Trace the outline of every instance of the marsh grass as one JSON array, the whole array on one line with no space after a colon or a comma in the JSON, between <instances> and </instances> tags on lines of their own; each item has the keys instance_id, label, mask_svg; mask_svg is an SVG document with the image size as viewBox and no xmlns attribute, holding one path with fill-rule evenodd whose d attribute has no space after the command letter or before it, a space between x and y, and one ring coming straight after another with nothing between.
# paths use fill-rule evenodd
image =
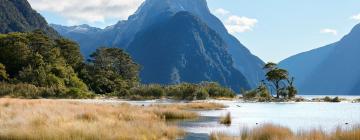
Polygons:
<instances>
[{"instance_id":1,"label":"marsh grass","mask_svg":"<svg viewBox=\"0 0 360 140\"><path fill-rule=\"evenodd\" d=\"M266 124L252 129L244 128L241 131L240 135L238 136L233 136L225 135L227 134L221 132L219 133L213 133L210 135L210 139L213 140L360 140L360 126L353 126L352 128L348 129L343 129L339 128L335 131L331 133L327 133L322 130L315 129L308 131L301 131L296 133L292 131L288 128L281 126L269 124Z\"/></svg>"},{"instance_id":2,"label":"marsh grass","mask_svg":"<svg viewBox=\"0 0 360 140\"><path fill-rule=\"evenodd\" d=\"M145 107L133 106L128 104L114 105L100 105L50 100L33 100L11 99L0 99L0 139L9 140L21 140L25 139L30 140L44 139L59 140L75 139L88 140L113 139L129 140L135 139L160 140L175 139L184 135L183 131L172 125L167 124L164 120L163 115L167 118L185 118L197 116L197 114L178 109L176 110L170 110L170 107L164 109L155 107Z\"/></svg>"},{"instance_id":3,"label":"marsh grass","mask_svg":"<svg viewBox=\"0 0 360 140\"><path fill-rule=\"evenodd\" d=\"M219 123L222 124L227 125L225 126L230 126L232 122L231 114L229 111L225 116L221 117Z\"/></svg>"},{"instance_id":4,"label":"marsh grass","mask_svg":"<svg viewBox=\"0 0 360 140\"><path fill-rule=\"evenodd\" d=\"M150 110L150 112L153 112L160 116L164 116L162 117L167 120L186 119L196 119L200 116L194 111L199 110L217 110L225 108L226 106L222 104L217 103L201 102L193 102L189 103L182 103L166 105L153 105L149 106L148 110Z\"/></svg>"},{"instance_id":5,"label":"marsh grass","mask_svg":"<svg viewBox=\"0 0 360 140\"><path fill-rule=\"evenodd\" d=\"M170 106L175 107L179 109L186 110L220 110L225 108L228 106L219 103L207 102L203 102L197 101L199 102L194 102L186 103L174 104Z\"/></svg>"}]
</instances>

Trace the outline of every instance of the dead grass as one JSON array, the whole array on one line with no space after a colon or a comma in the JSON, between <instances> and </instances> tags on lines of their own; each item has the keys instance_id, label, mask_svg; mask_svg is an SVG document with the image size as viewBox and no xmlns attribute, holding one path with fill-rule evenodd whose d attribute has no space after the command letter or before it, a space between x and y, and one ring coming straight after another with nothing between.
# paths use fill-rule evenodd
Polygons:
<instances>
[{"instance_id":1,"label":"dead grass","mask_svg":"<svg viewBox=\"0 0 360 140\"><path fill-rule=\"evenodd\" d=\"M229 113L228 113L224 116L220 118L220 122L218 123L223 124L227 126L230 126L232 122L231 115L230 111Z\"/></svg>"},{"instance_id":2,"label":"dead grass","mask_svg":"<svg viewBox=\"0 0 360 140\"><path fill-rule=\"evenodd\" d=\"M154 105L152 106L163 107L169 107L184 110L218 110L226 108L227 106L224 105L219 103L203 102L193 102L189 103L183 103L168 105Z\"/></svg>"},{"instance_id":3,"label":"dead grass","mask_svg":"<svg viewBox=\"0 0 360 140\"><path fill-rule=\"evenodd\" d=\"M176 127L170 125L165 122L163 116L172 118L170 114L176 114L174 118L185 118L196 115L180 109L171 111L169 107L164 109L153 107L142 107L132 106L128 104L114 105L101 105L87 104L75 102L66 102L51 100L32 100L10 99L0 99L0 139L9 140L36 140L40 139L63 140L72 139L79 140L100 140L105 139L110 140L114 139L129 140L160 140L175 139L184 135L184 132Z\"/></svg>"},{"instance_id":4,"label":"dead grass","mask_svg":"<svg viewBox=\"0 0 360 140\"><path fill-rule=\"evenodd\" d=\"M193 102L191 103L184 103L165 105L152 105L147 109L151 112L152 112L156 113L159 116L163 116L163 118L167 120L182 119L196 119L199 117L197 113L192 111L197 110L215 110L222 109L226 107L222 104L215 103L199 102Z\"/></svg>"},{"instance_id":5,"label":"dead grass","mask_svg":"<svg viewBox=\"0 0 360 140\"><path fill-rule=\"evenodd\" d=\"M242 129L241 132L240 136L230 136L223 133L212 133L210 137L211 140L360 140L360 126L354 126L353 128L349 129L342 129L338 128L335 132L330 133L326 133L322 130L318 130L304 131L296 133L292 132L289 128L284 127L270 124L267 124L250 130L246 128Z\"/></svg>"}]
</instances>

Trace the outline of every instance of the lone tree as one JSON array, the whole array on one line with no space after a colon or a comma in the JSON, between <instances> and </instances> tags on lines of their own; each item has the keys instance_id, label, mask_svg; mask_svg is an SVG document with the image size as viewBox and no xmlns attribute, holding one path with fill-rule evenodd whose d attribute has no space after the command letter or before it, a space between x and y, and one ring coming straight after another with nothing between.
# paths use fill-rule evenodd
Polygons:
<instances>
[{"instance_id":1,"label":"lone tree","mask_svg":"<svg viewBox=\"0 0 360 140\"><path fill-rule=\"evenodd\" d=\"M271 86L274 88L275 88L276 94L276 98L280 98L280 94L281 95L285 97L287 96L290 98L294 97L297 93L297 91L294 85L293 86L294 80L294 78L293 77L289 78L289 74L287 70L279 68L278 68L277 64L270 62L264 66L264 68L266 71L266 77L267 81L269 81Z\"/></svg>"}]
</instances>

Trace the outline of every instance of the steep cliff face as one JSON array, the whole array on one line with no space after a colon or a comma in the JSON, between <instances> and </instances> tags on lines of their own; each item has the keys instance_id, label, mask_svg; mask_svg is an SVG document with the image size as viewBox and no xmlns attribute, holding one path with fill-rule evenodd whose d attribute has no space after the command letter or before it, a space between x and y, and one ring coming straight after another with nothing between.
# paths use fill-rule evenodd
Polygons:
<instances>
[{"instance_id":1,"label":"steep cliff face","mask_svg":"<svg viewBox=\"0 0 360 140\"><path fill-rule=\"evenodd\" d=\"M58 33L53 29L50 27L46 21L41 15L31 8L30 4L25 0L0 0L0 33L19 32L27 32L32 31L38 29L42 30L52 37L59 37Z\"/></svg>"},{"instance_id":2,"label":"steep cliff face","mask_svg":"<svg viewBox=\"0 0 360 140\"><path fill-rule=\"evenodd\" d=\"M305 94L328 94L351 95L360 95L359 81L360 77L360 65L358 65L360 58L359 51L360 53L360 24L355 26L351 32L339 41L333 44L326 46L322 48L303 53L293 57L288 58L280 63L280 66L284 68L289 69L291 74L299 78L297 85L300 89L300 93Z\"/></svg>"},{"instance_id":3,"label":"steep cliff face","mask_svg":"<svg viewBox=\"0 0 360 140\"><path fill-rule=\"evenodd\" d=\"M226 50L227 45L217 33L211 29L198 18L187 12L179 12L167 21L151 26L146 30L141 32L136 36L134 41L129 46L129 52L133 57L142 67L141 78L144 83L151 83L172 84L184 82L198 83L202 81L216 81L237 91L241 88L245 89L249 89L250 87L244 76L237 70L233 66L233 62L231 57Z\"/></svg>"}]
</instances>

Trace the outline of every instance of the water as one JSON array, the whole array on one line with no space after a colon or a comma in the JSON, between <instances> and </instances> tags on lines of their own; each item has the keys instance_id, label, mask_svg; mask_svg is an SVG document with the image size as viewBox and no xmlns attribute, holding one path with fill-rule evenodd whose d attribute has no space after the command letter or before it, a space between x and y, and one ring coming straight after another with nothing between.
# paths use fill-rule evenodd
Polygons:
<instances>
[{"instance_id":1,"label":"water","mask_svg":"<svg viewBox=\"0 0 360 140\"><path fill-rule=\"evenodd\" d=\"M269 123L288 127L295 132L299 130L309 130L315 128L320 128L329 133L338 127L349 128L353 125L360 125L360 104L347 102L339 103L266 103L245 103L237 101L215 101L228 105L229 107L223 110L211 111L199 111L202 117L199 121L187 122L180 123L180 126L184 128L188 133L195 134L209 134L212 132L224 132L231 135L235 135L239 134L241 128L247 127L252 128L264 124ZM232 118L232 125L229 127L222 125L218 123L219 117L227 114L230 111Z\"/></svg>"},{"instance_id":2,"label":"water","mask_svg":"<svg viewBox=\"0 0 360 140\"><path fill-rule=\"evenodd\" d=\"M325 131L328 132L334 131L337 127L349 128L353 125L360 125L360 103L343 102L339 103L326 103L312 102L290 103L246 103L239 101L218 101L214 100L210 102L218 102L230 106L227 108L222 110L208 111L199 111L201 118L195 121L186 121L178 123L180 127L184 128L188 134L185 139L208 139L208 135L212 132L223 132L232 135L239 135L241 128L245 127L252 128L264 124L269 123L284 126L289 128L296 132L299 130L308 130L316 128L320 128ZM133 101L109 100L81 100L81 102L108 104L130 103L130 104L147 106L153 104L164 104L179 103L174 101L168 100ZM227 114L230 111L232 118L232 125L228 127L218 123L219 117ZM359 98L359 96L340 96L340 98L352 99ZM307 99L324 97L325 96L302 96Z\"/></svg>"}]
</instances>

